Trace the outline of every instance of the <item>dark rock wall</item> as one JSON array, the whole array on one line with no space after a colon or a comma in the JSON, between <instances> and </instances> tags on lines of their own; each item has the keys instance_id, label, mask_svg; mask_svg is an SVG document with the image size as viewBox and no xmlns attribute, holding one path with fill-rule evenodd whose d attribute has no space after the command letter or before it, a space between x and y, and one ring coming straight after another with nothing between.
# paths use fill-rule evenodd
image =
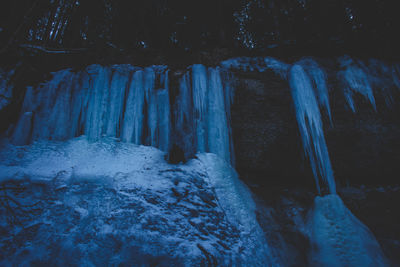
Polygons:
<instances>
[{"instance_id":1,"label":"dark rock wall","mask_svg":"<svg viewBox=\"0 0 400 267\"><path fill-rule=\"evenodd\" d=\"M311 169L304 162L303 150L297 126L290 90L287 83L271 72L257 73L237 73L237 85L234 102L232 109L232 124L236 162L236 168L243 179L251 184L263 185L300 186L307 185L313 190L314 184Z\"/></svg>"},{"instance_id":2,"label":"dark rock wall","mask_svg":"<svg viewBox=\"0 0 400 267\"><path fill-rule=\"evenodd\" d=\"M261 186L280 186L285 187L300 186L315 190L315 184L308 160L304 154L297 124L289 86L287 82L270 72L260 73L250 73L243 72L236 73L237 81L234 104L232 108L232 126L235 146L236 168L244 181ZM378 87L374 92L377 105L376 112L372 107L362 96L355 96L357 113L353 113L346 103L342 90L335 77L329 77L330 101L332 112L332 126L327 116L323 113L325 135L336 181L339 186L354 185L394 185L400 183L397 177L400 172L400 121L400 99L398 89L391 88L384 93ZM388 93L392 98L391 103L386 103Z\"/></svg>"}]
</instances>

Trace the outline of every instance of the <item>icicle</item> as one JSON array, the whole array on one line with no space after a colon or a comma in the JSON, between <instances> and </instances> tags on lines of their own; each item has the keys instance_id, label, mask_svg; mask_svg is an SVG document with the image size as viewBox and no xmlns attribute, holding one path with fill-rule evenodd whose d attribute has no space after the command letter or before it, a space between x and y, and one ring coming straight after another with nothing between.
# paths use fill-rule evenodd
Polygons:
<instances>
[{"instance_id":1,"label":"icicle","mask_svg":"<svg viewBox=\"0 0 400 267\"><path fill-rule=\"evenodd\" d=\"M41 85L36 89L28 89L23 109L23 112L34 112L34 123L32 126L32 139L48 139L63 140L70 137L68 134L69 124L70 105L69 100L69 92L72 81L74 77L68 69L54 73L52 80ZM20 133L14 133L14 135L18 135Z\"/></svg>"},{"instance_id":2,"label":"icicle","mask_svg":"<svg viewBox=\"0 0 400 267\"><path fill-rule=\"evenodd\" d=\"M71 89L72 93L71 106L72 106L71 113L70 132L70 136L75 137L84 134L85 121L88 104L87 99L88 101L88 92L90 89L90 83L88 74L85 72L76 73L76 77Z\"/></svg>"},{"instance_id":3,"label":"icicle","mask_svg":"<svg viewBox=\"0 0 400 267\"><path fill-rule=\"evenodd\" d=\"M296 115L305 151L310 160L312 169L315 177L318 190L321 191L318 177L321 177L322 181L327 185L330 193L335 194L336 191L332 168L324 136L322 122L318 103L312 85L311 81L304 69L299 65L295 65L290 69L289 76L289 81L292 92L296 113Z\"/></svg>"},{"instance_id":4,"label":"icicle","mask_svg":"<svg viewBox=\"0 0 400 267\"><path fill-rule=\"evenodd\" d=\"M178 146L184 153L184 156L186 159L192 157L196 153L195 142L195 131L193 117L193 101L190 80L190 73L186 72L181 78L179 82L179 94L176 96L174 108L174 119L175 123L174 134L174 144Z\"/></svg>"},{"instance_id":5,"label":"icicle","mask_svg":"<svg viewBox=\"0 0 400 267\"><path fill-rule=\"evenodd\" d=\"M307 73L311 80L313 84L314 91L320 105L325 108L331 122L332 122L331 111L330 107L328 89L326 81L326 77L325 73L318 65L314 60L308 58L296 63L300 64Z\"/></svg>"},{"instance_id":6,"label":"icicle","mask_svg":"<svg viewBox=\"0 0 400 267\"><path fill-rule=\"evenodd\" d=\"M394 102L394 101L391 89L396 85L391 72L392 69L382 61L375 59L370 59L368 63L367 73L368 75L371 86L381 94L384 98L387 106L391 106Z\"/></svg>"},{"instance_id":7,"label":"icicle","mask_svg":"<svg viewBox=\"0 0 400 267\"><path fill-rule=\"evenodd\" d=\"M150 93L149 119L150 137L150 145L157 147L164 151L168 150L169 144L169 133L170 125L169 127L170 119L170 107L169 102L168 81L164 80L162 83L165 88L156 89L152 89ZM165 79L167 77L161 77Z\"/></svg>"},{"instance_id":8,"label":"icicle","mask_svg":"<svg viewBox=\"0 0 400 267\"><path fill-rule=\"evenodd\" d=\"M106 115L107 115L106 130L105 132L107 136L118 137L120 134L120 126L122 122L123 111L124 107L125 93L126 89L129 79L131 69L127 66L120 66L118 65L113 67L114 72L112 76L110 88L109 87L110 95Z\"/></svg>"},{"instance_id":9,"label":"icicle","mask_svg":"<svg viewBox=\"0 0 400 267\"><path fill-rule=\"evenodd\" d=\"M103 120L104 113L105 113L108 101L109 87L108 87L110 79L111 74L109 69L98 65L93 65L88 68L87 71L90 75L90 79L91 83L90 88L88 94L88 103L86 115L85 129L85 133L89 139L94 140L99 139L102 135L104 123Z\"/></svg>"},{"instance_id":10,"label":"icicle","mask_svg":"<svg viewBox=\"0 0 400 267\"><path fill-rule=\"evenodd\" d=\"M148 97L147 99L148 107L148 126L150 134L148 143L152 146L160 148L162 150L168 150L169 144L169 128L170 115L169 100L168 83L167 76L162 73L156 73L155 70L158 71L158 68L154 67L155 68L147 68L145 76L145 90ZM155 88L157 78L161 80L159 85L165 88Z\"/></svg>"},{"instance_id":11,"label":"icicle","mask_svg":"<svg viewBox=\"0 0 400 267\"><path fill-rule=\"evenodd\" d=\"M74 74L70 72L63 74L64 76L62 80L58 84L54 84L52 90L54 90L56 95L54 99L55 103L50 114L50 120L47 122L45 118L42 118L44 123L49 123L49 132L51 140L65 140L73 137L70 133L71 125L71 120L70 115L72 111L75 107L71 106L71 91L75 78Z\"/></svg>"},{"instance_id":12,"label":"icicle","mask_svg":"<svg viewBox=\"0 0 400 267\"><path fill-rule=\"evenodd\" d=\"M392 74L393 80L396 86L400 89L400 65L398 64L393 64L392 69Z\"/></svg>"},{"instance_id":13,"label":"icicle","mask_svg":"<svg viewBox=\"0 0 400 267\"><path fill-rule=\"evenodd\" d=\"M143 70L139 70L134 73L130 83L128 97L126 103L126 109L124 119L122 136L122 140L126 142L132 142L136 144L141 144L142 137L143 123L143 113L145 97L144 92L143 78L144 80Z\"/></svg>"},{"instance_id":14,"label":"icicle","mask_svg":"<svg viewBox=\"0 0 400 267\"><path fill-rule=\"evenodd\" d=\"M180 140L174 140L174 144L178 144L187 157L192 156L197 152L213 152L228 162L233 162L233 149L230 125L230 105L233 99L232 90L222 79L220 68L207 68L202 65L194 65L182 78L179 84L179 93L176 97L174 106L172 111L170 104L169 72L165 66L151 66L144 69L140 69L125 65L115 65L110 68L97 65L91 65L82 72L75 73L70 70L65 70L54 73L52 79L42 84L37 88L28 88L18 126L14 128L13 139L17 144L24 144L32 140L41 139L63 140L84 134L91 140L97 140L103 136L120 137L123 141L153 146L168 152L170 148L170 135L180 136ZM171 121L171 111L175 119Z\"/></svg>"},{"instance_id":15,"label":"icicle","mask_svg":"<svg viewBox=\"0 0 400 267\"><path fill-rule=\"evenodd\" d=\"M227 123L227 127L229 140L227 140L228 144L229 144L230 162L232 166L235 166L235 157L233 141L233 135L231 125L231 105L233 104L234 100L234 76L230 73L225 71L221 71L221 78L223 83L223 87L225 102L225 111Z\"/></svg>"},{"instance_id":16,"label":"icicle","mask_svg":"<svg viewBox=\"0 0 400 267\"><path fill-rule=\"evenodd\" d=\"M215 69L211 68L209 70L209 78L208 101L208 143L208 148L207 152L211 152L216 154L230 163L230 155L229 138L228 123L226 115L225 102L223 87L219 70L218 68Z\"/></svg>"},{"instance_id":17,"label":"icicle","mask_svg":"<svg viewBox=\"0 0 400 267\"><path fill-rule=\"evenodd\" d=\"M338 59L342 69L344 70L338 72L338 78L343 84L343 88L346 99L349 105L353 112L355 112L355 107L353 97L354 92L362 94L371 104L376 111L376 107L375 100L373 93L372 88L369 81L368 76L363 69L359 66L349 57L343 57Z\"/></svg>"},{"instance_id":18,"label":"icicle","mask_svg":"<svg viewBox=\"0 0 400 267\"><path fill-rule=\"evenodd\" d=\"M162 73L162 80L163 88L157 90L158 114L158 119L159 137L158 135L159 148L164 151L168 151L169 147L170 133L170 102L169 89L168 70Z\"/></svg>"},{"instance_id":19,"label":"icicle","mask_svg":"<svg viewBox=\"0 0 400 267\"><path fill-rule=\"evenodd\" d=\"M33 118L33 113L31 112L26 112L21 115L17 124L14 130L14 134L12 137L12 143L19 146L21 145L25 145L29 144L30 140L31 130Z\"/></svg>"},{"instance_id":20,"label":"icicle","mask_svg":"<svg viewBox=\"0 0 400 267\"><path fill-rule=\"evenodd\" d=\"M207 97L207 72L206 68L202 65L192 65L192 91L194 107L194 122L197 140L197 152L205 152L207 147L206 140L206 127L205 123L207 119L206 115L207 105L206 99Z\"/></svg>"}]
</instances>

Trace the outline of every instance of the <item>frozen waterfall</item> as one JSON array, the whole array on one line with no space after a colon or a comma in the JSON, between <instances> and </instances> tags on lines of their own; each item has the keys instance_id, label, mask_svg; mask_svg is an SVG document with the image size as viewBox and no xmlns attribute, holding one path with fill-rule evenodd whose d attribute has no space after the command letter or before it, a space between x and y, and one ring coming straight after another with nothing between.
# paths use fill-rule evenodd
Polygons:
<instances>
[{"instance_id":1,"label":"frozen waterfall","mask_svg":"<svg viewBox=\"0 0 400 267\"><path fill-rule=\"evenodd\" d=\"M232 90L220 68L208 68L202 65L192 65L179 79L179 88L170 88L170 72L166 66L154 66L140 68L129 65L116 65L109 67L91 65L83 71L75 72L70 69L58 71L52 74L52 79L35 87L28 87L26 93L20 117L13 130L11 138L14 144L24 145L40 139L55 140L65 140L85 134L90 140L97 140L105 136L118 138L125 142L153 146L167 152L174 144L184 151L186 158L192 156L197 152L212 152L229 162L233 162L232 141L230 126L230 107L232 99Z\"/></svg>"}]
</instances>

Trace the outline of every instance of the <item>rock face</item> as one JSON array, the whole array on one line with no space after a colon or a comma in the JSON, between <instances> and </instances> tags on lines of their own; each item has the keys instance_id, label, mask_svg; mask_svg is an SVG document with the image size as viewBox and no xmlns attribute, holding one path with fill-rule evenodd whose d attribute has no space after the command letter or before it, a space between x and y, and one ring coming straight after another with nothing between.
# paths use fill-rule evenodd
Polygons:
<instances>
[{"instance_id":1,"label":"rock face","mask_svg":"<svg viewBox=\"0 0 400 267\"><path fill-rule=\"evenodd\" d=\"M234 103L232 107L232 126L236 160L236 168L243 180L260 185L306 186L313 190L314 186L311 169L303 161L304 155L291 98L290 90L288 84L272 72L260 73L242 73L237 74L237 84Z\"/></svg>"}]
</instances>

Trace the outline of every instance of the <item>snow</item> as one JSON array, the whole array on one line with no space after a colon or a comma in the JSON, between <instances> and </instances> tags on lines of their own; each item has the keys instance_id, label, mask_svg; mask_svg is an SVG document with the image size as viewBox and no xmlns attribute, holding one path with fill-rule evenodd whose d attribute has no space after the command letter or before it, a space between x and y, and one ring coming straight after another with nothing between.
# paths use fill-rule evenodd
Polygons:
<instances>
[{"instance_id":1,"label":"snow","mask_svg":"<svg viewBox=\"0 0 400 267\"><path fill-rule=\"evenodd\" d=\"M50 266L89 266L126 264L131 265L191 266L205 264L228 265L241 265L264 266L266 261L266 242L255 218L253 203L249 192L238 179L235 172L224 160L213 154L198 154L198 159L194 159L185 164L171 165L164 160L166 153L156 148L121 142L109 137L93 142L84 136L62 142L40 140L28 146L15 146L3 140L0 151L0 182L3 196L0 207L0 247L2 254L0 265L7 266L40 264Z\"/></svg>"}]
</instances>

